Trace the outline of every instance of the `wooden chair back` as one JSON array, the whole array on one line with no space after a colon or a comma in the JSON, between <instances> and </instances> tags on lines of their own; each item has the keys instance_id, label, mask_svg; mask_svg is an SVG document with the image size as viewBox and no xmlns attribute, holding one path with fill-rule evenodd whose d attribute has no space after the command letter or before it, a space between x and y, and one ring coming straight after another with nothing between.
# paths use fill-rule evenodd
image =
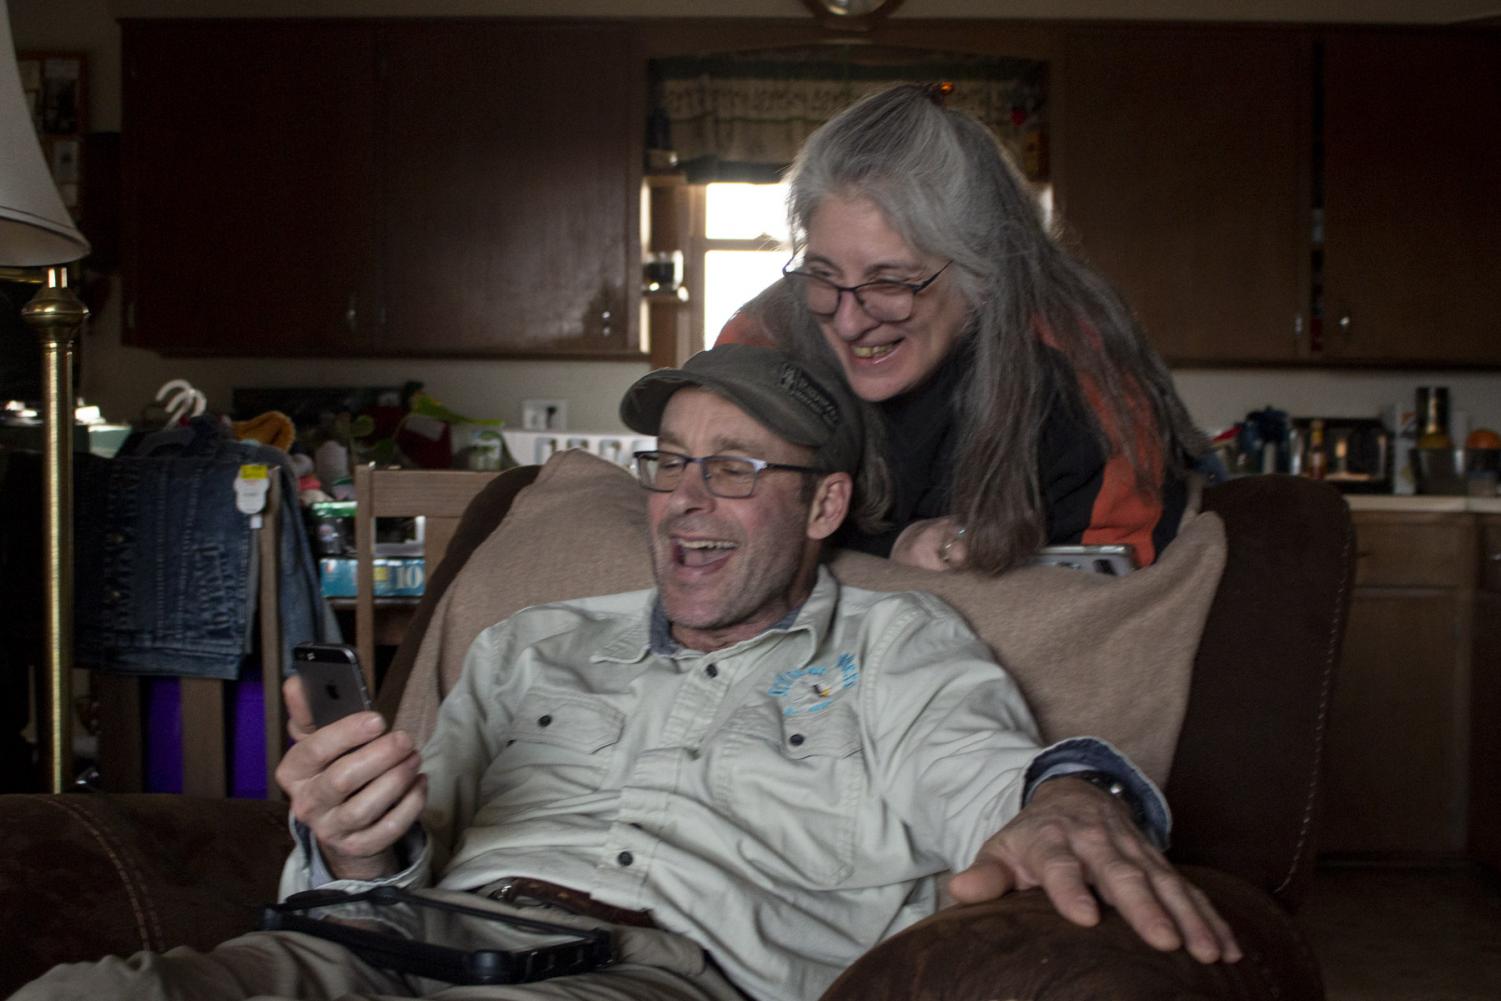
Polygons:
<instances>
[{"instance_id":1,"label":"wooden chair back","mask_svg":"<svg viewBox=\"0 0 1501 1001\"><path fill-rule=\"evenodd\" d=\"M376 651L377 635L375 581L375 522L376 518L424 517L423 550L426 577L430 579L444 557L462 514L474 497L490 483L497 473L460 470L420 470L377 468L372 464L360 464L353 469L357 507L355 522L356 570L356 646L371 694L376 694ZM414 598L401 609L406 615L392 614L398 628L409 618L418 601Z\"/></svg>"}]
</instances>

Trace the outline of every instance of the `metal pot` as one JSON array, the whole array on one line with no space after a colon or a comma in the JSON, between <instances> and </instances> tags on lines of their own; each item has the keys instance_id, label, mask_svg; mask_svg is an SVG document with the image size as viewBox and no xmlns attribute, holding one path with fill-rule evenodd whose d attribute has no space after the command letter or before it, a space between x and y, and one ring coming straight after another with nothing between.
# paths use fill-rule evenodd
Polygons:
<instances>
[{"instance_id":1,"label":"metal pot","mask_svg":"<svg viewBox=\"0 0 1501 1001\"><path fill-rule=\"evenodd\" d=\"M1454 448L1445 449L1415 448L1411 450L1417 493L1431 495L1462 495L1494 496L1498 477L1501 472L1501 450Z\"/></svg>"},{"instance_id":2,"label":"metal pot","mask_svg":"<svg viewBox=\"0 0 1501 1001\"><path fill-rule=\"evenodd\" d=\"M1464 468L1463 449L1447 448L1414 448L1411 453L1417 493L1431 495L1465 495L1467 491Z\"/></svg>"}]
</instances>

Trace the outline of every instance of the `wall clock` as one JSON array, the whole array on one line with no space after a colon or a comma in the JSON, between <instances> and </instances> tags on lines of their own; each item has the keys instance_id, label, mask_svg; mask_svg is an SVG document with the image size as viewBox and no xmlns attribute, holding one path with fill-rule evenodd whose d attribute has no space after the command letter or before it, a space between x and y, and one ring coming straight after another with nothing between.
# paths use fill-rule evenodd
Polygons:
<instances>
[{"instance_id":1,"label":"wall clock","mask_svg":"<svg viewBox=\"0 0 1501 1001\"><path fill-rule=\"evenodd\" d=\"M804 4L813 12L823 26L837 30L856 31L868 31L899 7L903 0L803 0Z\"/></svg>"}]
</instances>

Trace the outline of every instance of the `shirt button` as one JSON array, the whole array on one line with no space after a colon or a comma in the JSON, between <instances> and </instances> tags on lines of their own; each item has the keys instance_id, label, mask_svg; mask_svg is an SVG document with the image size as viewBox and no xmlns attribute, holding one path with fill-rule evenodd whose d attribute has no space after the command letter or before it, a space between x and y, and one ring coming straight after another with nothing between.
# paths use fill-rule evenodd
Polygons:
<instances>
[{"instance_id":1,"label":"shirt button","mask_svg":"<svg viewBox=\"0 0 1501 1001\"><path fill-rule=\"evenodd\" d=\"M627 867L631 865L633 861L633 856L631 852L627 851L622 851L617 856L617 861L620 866Z\"/></svg>"},{"instance_id":2,"label":"shirt button","mask_svg":"<svg viewBox=\"0 0 1501 1001\"><path fill-rule=\"evenodd\" d=\"M705 672L708 677L712 679L717 677L719 673L717 666L713 664L709 664L705 669Z\"/></svg>"},{"instance_id":3,"label":"shirt button","mask_svg":"<svg viewBox=\"0 0 1501 1001\"><path fill-rule=\"evenodd\" d=\"M537 721L538 726L546 728L553 722L551 715L544 715L539 717Z\"/></svg>"},{"instance_id":4,"label":"shirt button","mask_svg":"<svg viewBox=\"0 0 1501 1001\"><path fill-rule=\"evenodd\" d=\"M789 737L789 743L793 746L800 746L804 743L805 739L802 734L794 734Z\"/></svg>"}]
</instances>

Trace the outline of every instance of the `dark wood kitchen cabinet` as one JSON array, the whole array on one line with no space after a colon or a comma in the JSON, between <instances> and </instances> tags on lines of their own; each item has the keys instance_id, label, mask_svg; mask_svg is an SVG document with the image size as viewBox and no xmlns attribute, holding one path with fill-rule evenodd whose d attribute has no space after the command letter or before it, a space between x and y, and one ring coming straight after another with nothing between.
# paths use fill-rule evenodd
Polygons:
<instances>
[{"instance_id":1,"label":"dark wood kitchen cabinet","mask_svg":"<svg viewBox=\"0 0 1501 1001\"><path fill-rule=\"evenodd\" d=\"M1355 585L1341 660L1336 674L1327 736L1323 808L1317 845L1325 854L1422 858L1462 857L1467 851L1471 735L1495 724L1472 709L1472 633L1475 609L1478 543L1475 517L1467 513L1357 510L1354 517L1357 556Z\"/></svg>"},{"instance_id":2,"label":"dark wood kitchen cabinet","mask_svg":"<svg viewBox=\"0 0 1501 1001\"><path fill-rule=\"evenodd\" d=\"M1501 514L1487 514L1480 518L1481 548L1481 585L1476 595L1471 694L1473 719L1469 786L1470 790L1469 845L1471 856L1501 874Z\"/></svg>"},{"instance_id":3,"label":"dark wood kitchen cabinet","mask_svg":"<svg viewBox=\"0 0 1501 1001\"><path fill-rule=\"evenodd\" d=\"M122 263L126 287L126 342L174 355L246 354L283 355L361 352L371 346L379 294L377 184L374 159L376 127L376 38L373 24L356 22L258 23L231 21L182 23L125 22L123 152L126 198Z\"/></svg>"},{"instance_id":4,"label":"dark wood kitchen cabinet","mask_svg":"<svg viewBox=\"0 0 1501 1001\"><path fill-rule=\"evenodd\" d=\"M1496 190L1501 173L1501 31L1349 30L1328 33L1323 40L1325 225L1325 334L1328 358L1339 361L1501 365L1501 201Z\"/></svg>"},{"instance_id":5,"label":"dark wood kitchen cabinet","mask_svg":"<svg viewBox=\"0 0 1501 1001\"><path fill-rule=\"evenodd\" d=\"M1501 201L1493 192L1501 170L1501 33L1491 29L1181 27L1112 26L1068 29L1055 118L1058 141L1057 193L1067 230L1087 257L1119 288L1162 353L1174 364L1501 366L1501 280ZM1313 335L1315 249L1321 251L1323 317Z\"/></svg>"},{"instance_id":6,"label":"dark wood kitchen cabinet","mask_svg":"<svg viewBox=\"0 0 1501 1001\"><path fill-rule=\"evenodd\" d=\"M384 274L386 326L375 335L381 353L419 355L559 354L620 354L635 350L639 320L640 173L645 116L645 64L628 29L587 25L533 25L491 21L440 21L383 27L384 103L382 149L385 215Z\"/></svg>"},{"instance_id":7,"label":"dark wood kitchen cabinet","mask_svg":"<svg viewBox=\"0 0 1501 1001\"><path fill-rule=\"evenodd\" d=\"M1309 45L1304 34L1283 29L1074 28L1067 35L1056 124L1061 144L1055 181L1067 234L1085 257L1117 286L1161 353L1171 362L1224 363L1297 360L1309 351L1299 319L1307 300L1309 202L1304 172L1309 141Z\"/></svg>"},{"instance_id":8,"label":"dark wood kitchen cabinet","mask_svg":"<svg viewBox=\"0 0 1501 1001\"><path fill-rule=\"evenodd\" d=\"M127 340L166 354L638 357L639 168L645 67L631 29L616 25L489 20L145 22L125 23L125 135L132 242L127 269Z\"/></svg>"}]
</instances>

